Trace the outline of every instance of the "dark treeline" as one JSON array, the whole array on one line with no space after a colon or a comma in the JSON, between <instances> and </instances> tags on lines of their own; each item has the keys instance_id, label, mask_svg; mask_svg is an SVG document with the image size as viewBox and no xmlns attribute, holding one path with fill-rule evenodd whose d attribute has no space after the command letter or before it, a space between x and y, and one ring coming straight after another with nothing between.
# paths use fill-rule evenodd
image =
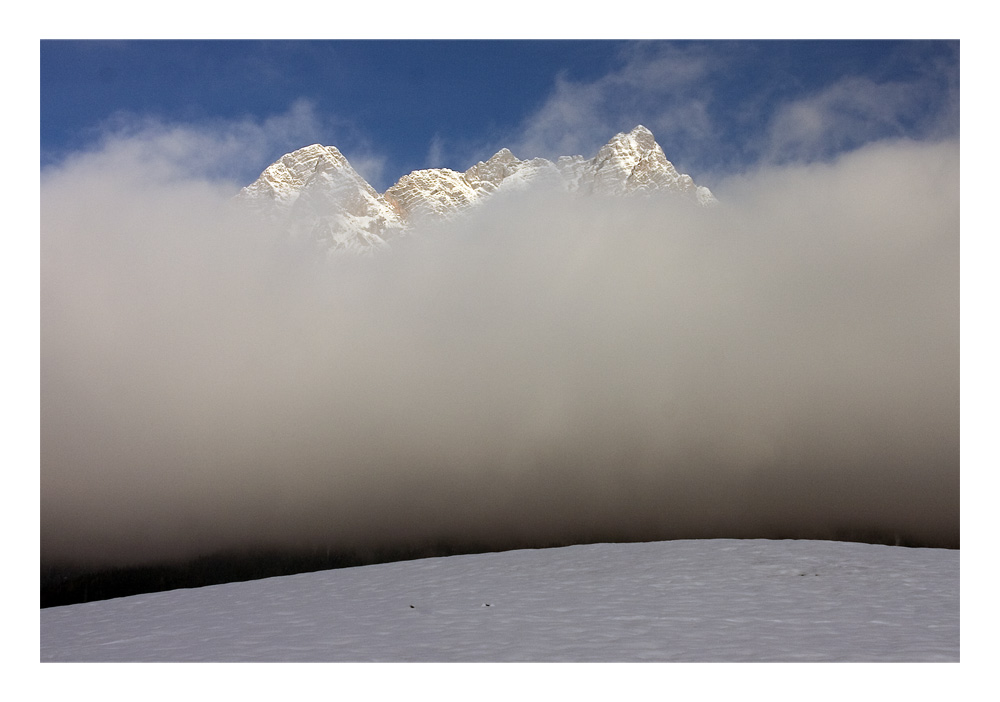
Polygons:
<instances>
[{"instance_id":1,"label":"dark treeline","mask_svg":"<svg viewBox=\"0 0 1000 702\"><path fill-rule=\"evenodd\" d=\"M451 555L447 552L412 554L401 551L394 553L328 552L311 552L220 553L183 562L92 570L62 566L42 568L40 602L42 608L67 605L184 588L193 588L325 570L416 558L433 555Z\"/></svg>"}]
</instances>

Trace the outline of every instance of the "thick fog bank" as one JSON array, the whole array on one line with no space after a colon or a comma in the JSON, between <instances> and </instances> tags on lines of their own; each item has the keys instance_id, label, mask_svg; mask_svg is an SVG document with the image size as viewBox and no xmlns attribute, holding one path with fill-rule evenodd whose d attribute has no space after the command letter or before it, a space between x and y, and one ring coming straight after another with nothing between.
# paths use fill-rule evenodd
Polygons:
<instances>
[{"instance_id":1,"label":"thick fog bank","mask_svg":"<svg viewBox=\"0 0 1000 702\"><path fill-rule=\"evenodd\" d=\"M671 201L585 201L544 193L499 197L468 218L400 240L388 255L323 258L306 243L274 237L238 221L225 203L232 189L125 160L80 159L43 174L41 252L41 562L117 566L201 556L229 549L413 550L443 544L495 548L593 541L707 537L898 538L915 545L959 546L959 145L896 143L870 147L831 164L766 171L712 186L722 205L707 211Z\"/></svg>"}]
</instances>

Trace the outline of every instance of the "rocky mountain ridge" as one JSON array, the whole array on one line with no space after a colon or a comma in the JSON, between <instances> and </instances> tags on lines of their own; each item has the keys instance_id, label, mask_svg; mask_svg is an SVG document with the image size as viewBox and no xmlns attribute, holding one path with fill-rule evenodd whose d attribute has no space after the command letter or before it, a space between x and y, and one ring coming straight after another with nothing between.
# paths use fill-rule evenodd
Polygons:
<instances>
[{"instance_id":1,"label":"rocky mountain ridge","mask_svg":"<svg viewBox=\"0 0 1000 702\"><path fill-rule=\"evenodd\" d=\"M312 238L332 250L370 251L388 246L388 242L418 223L457 216L484 202L499 191L524 190L543 183L585 196L629 196L660 193L683 197L702 207L717 202L708 188L696 185L690 176L677 172L649 130L640 125L629 132L617 134L590 159L579 156L560 157L555 163L543 158L520 160L507 148L461 172L445 168L424 169L411 172L381 194L359 175L336 147L314 144L287 154L263 171L259 179L239 192L236 200L273 224L289 231L293 236Z\"/></svg>"}]
</instances>

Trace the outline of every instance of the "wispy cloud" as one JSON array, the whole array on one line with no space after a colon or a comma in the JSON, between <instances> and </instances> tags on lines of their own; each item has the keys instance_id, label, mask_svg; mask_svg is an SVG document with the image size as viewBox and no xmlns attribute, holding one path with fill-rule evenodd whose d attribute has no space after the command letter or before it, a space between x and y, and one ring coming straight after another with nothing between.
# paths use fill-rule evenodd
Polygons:
<instances>
[{"instance_id":1,"label":"wispy cloud","mask_svg":"<svg viewBox=\"0 0 1000 702\"><path fill-rule=\"evenodd\" d=\"M716 59L702 48L670 45L642 45L624 55L622 67L592 81L574 81L564 76L557 78L551 95L544 105L526 120L514 145L517 152L527 156L592 155L613 133L629 129L642 122L667 143L674 141L702 142L713 131L706 104L711 97L705 82L715 68Z\"/></svg>"},{"instance_id":2,"label":"wispy cloud","mask_svg":"<svg viewBox=\"0 0 1000 702\"><path fill-rule=\"evenodd\" d=\"M769 163L820 161L885 138L953 138L958 136L958 76L957 45L936 45L928 52L926 46L902 44L875 65L848 61L816 71L808 68L799 73L788 62L788 44L712 42L686 43L650 43L635 44L622 54L620 66L600 77L582 81L557 76L547 101L523 122L520 134L512 141L515 152L525 156L592 155L611 135L642 123L653 131L670 159L699 180L714 180Z\"/></svg>"},{"instance_id":3,"label":"wispy cloud","mask_svg":"<svg viewBox=\"0 0 1000 702\"><path fill-rule=\"evenodd\" d=\"M381 185L387 160L360 129L334 115L319 114L312 101L303 99L293 102L286 111L262 117L205 120L195 123L169 121L159 117L123 112L116 113L99 127L100 134L88 149L67 155L64 159L43 167L43 177L90 162L94 168L111 169L117 163L126 168L126 164L145 162L147 177L156 179L196 177L231 181L231 187L242 187L253 181L265 167L286 153L313 143L336 144L349 159L353 167L371 183Z\"/></svg>"},{"instance_id":4,"label":"wispy cloud","mask_svg":"<svg viewBox=\"0 0 1000 702\"><path fill-rule=\"evenodd\" d=\"M444 167L445 163L445 147L444 140L439 134L435 134L432 139L429 147L426 159L426 167L431 168Z\"/></svg>"},{"instance_id":5,"label":"wispy cloud","mask_svg":"<svg viewBox=\"0 0 1000 702\"><path fill-rule=\"evenodd\" d=\"M944 131L947 127L939 122L952 118L951 113L923 115L928 91L938 89L923 82L880 82L864 77L850 77L839 81L814 94L777 105L769 123L762 155L765 161L808 161L826 158L872 141L889 137L923 136Z\"/></svg>"}]
</instances>

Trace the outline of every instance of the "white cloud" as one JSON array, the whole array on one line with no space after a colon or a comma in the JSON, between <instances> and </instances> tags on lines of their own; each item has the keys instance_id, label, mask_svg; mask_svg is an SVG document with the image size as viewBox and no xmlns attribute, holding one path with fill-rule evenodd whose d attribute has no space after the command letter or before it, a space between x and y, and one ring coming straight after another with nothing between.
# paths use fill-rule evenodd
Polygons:
<instances>
[{"instance_id":1,"label":"white cloud","mask_svg":"<svg viewBox=\"0 0 1000 702\"><path fill-rule=\"evenodd\" d=\"M676 166L704 183L771 162L826 160L869 143L889 138L941 139L957 137L959 96L956 58L902 46L898 56L887 55L883 65L869 67L864 75L843 74L816 84L808 93L802 81L820 79L790 70L766 42L748 45L725 42L682 44L654 42L632 45L618 68L591 80L573 80L565 76L558 77L546 102L525 120L511 147L521 157L579 154L590 157L614 134L641 123L650 128ZM749 90L734 84L734 76L764 77Z\"/></svg>"},{"instance_id":2,"label":"white cloud","mask_svg":"<svg viewBox=\"0 0 1000 702\"><path fill-rule=\"evenodd\" d=\"M780 161L791 160L808 161L829 156L887 136L899 136L910 132L905 122L920 111L928 87L920 83L879 82L866 78L850 77L839 81L808 97L794 100L778 106L770 122L767 133L766 159Z\"/></svg>"},{"instance_id":3,"label":"white cloud","mask_svg":"<svg viewBox=\"0 0 1000 702\"><path fill-rule=\"evenodd\" d=\"M198 123L181 123L128 113L117 113L102 126L102 135L89 149L71 154L60 164L43 168L42 177L72 168L93 168L106 173L118 164L124 169L140 162L144 167L144 179L164 180L201 178L227 182L227 187L237 189L251 183L266 166L286 153L313 143L333 144L340 148L356 170L377 187L382 184L386 159L361 131L334 115L319 115L313 103L305 99L294 102L285 112L261 118L249 117L231 120L208 120Z\"/></svg>"},{"instance_id":4,"label":"white cloud","mask_svg":"<svg viewBox=\"0 0 1000 702\"><path fill-rule=\"evenodd\" d=\"M526 194L495 200L475 217L397 244L392 255L318 262L283 239L268 239L227 219L228 182L182 176L177 155L235 151L228 138L179 131L132 136L47 172L42 182L41 279L41 542L43 559L95 557L120 562L259 545L419 548L427 543L496 548L577 540L722 535L849 535L867 530L954 542L958 517L958 145L881 143L824 165L777 167L719 183L720 207L706 210L634 200L627 207Z\"/></svg>"},{"instance_id":5,"label":"white cloud","mask_svg":"<svg viewBox=\"0 0 1000 702\"><path fill-rule=\"evenodd\" d=\"M670 45L638 49L626 57L620 68L592 81L574 81L562 76L557 79L552 94L543 106L527 119L512 149L525 157L581 154L590 157L612 134L635 127L641 121L661 139L702 141L712 130L705 103L708 98L704 80L713 71L713 58L700 48L681 48Z\"/></svg>"},{"instance_id":6,"label":"white cloud","mask_svg":"<svg viewBox=\"0 0 1000 702\"><path fill-rule=\"evenodd\" d=\"M435 134L428 149L425 168L435 168L444 167L445 161L445 153L444 140L439 134Z\"/></svg>"}]
</instances>

